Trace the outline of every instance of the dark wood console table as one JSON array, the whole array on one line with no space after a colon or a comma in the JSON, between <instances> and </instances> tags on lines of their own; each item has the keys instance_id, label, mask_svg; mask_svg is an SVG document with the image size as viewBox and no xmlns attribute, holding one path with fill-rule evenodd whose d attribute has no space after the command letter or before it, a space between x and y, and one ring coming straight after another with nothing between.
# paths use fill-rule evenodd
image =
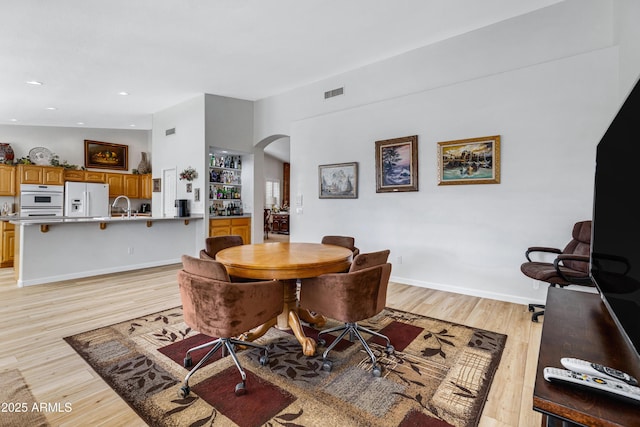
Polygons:
<instances>
[{"instance_id":1,"label":"dark wood console table","mask_svg":"<svg viewBox=\"0 0 640 427\"><path fill-rule=\"evenodd\" d=\"M625 371L640 379L640 363L621 335L598 294L594 294L551 287L548 291L533 399L533 409L543 413L543 426L571 426L575 425L594 426L640 426L640 406L615 399L605 395L562 384L553 384L544 380L543 369L548 366L562 368L559 360L563 357L573 357L591 361Z\"/></svg>"}]
</instances>

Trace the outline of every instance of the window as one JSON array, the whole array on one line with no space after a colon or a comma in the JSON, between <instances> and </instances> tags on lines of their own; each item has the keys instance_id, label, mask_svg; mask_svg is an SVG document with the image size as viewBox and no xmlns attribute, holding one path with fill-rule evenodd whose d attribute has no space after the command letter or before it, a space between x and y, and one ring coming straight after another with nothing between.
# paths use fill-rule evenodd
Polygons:
<instances>
[{"instance_id":1,"label":"window","mask_svg":"<svg viewBox=\"0 0 640 427\"><path fill-rule=\"evenodd\" d=\"M265 195L265 207L269 209L273 206L280 207L280 182L277 180L266 180Z\"/></svg>"}]
</instances>

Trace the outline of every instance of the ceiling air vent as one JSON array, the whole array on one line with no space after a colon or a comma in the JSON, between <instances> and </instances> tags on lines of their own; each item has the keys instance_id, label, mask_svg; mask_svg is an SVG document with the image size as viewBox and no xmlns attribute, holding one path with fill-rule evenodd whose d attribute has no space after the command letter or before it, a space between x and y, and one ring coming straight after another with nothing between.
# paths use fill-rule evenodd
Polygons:
<instances>
[{"instance_id":1,"label":"ceiling air vent","mask_svg":"<svg viewBox=\"0 0 640 427\"><path fill-rule=\"evenodd\" d=\"M324 98L327 99L341 95L345 94L344 93L344 87L340 87L332 90L326 91L324 94Z\"/></svg>"},{"instance_id":2,"label":"ceiling air vent","mask_svg":"<svg viewBox=\"0 0 640 427\"><path fill-rule=\"evenodd\" d=\"M172 135L176 133L176 131L175 126L174 128L168 129L165 131L165 135L167 136Z\"/></svg>"}]
</instances>

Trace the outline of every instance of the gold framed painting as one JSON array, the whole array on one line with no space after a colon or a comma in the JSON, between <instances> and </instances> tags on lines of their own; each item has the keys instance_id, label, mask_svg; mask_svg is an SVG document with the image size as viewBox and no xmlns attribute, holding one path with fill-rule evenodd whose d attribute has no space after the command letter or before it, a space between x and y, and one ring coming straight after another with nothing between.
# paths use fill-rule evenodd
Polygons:
<instances>
[{"instance_id":1,"label":"gold framed painting","mask_svg":"<svg viewBox=\"0 0 640 427\"><path fill-rule=\"evenodd\" d=\"M85 140L85 168L97 168L119 170L128 170L128 146L126 145L116 144L104 142Z\"/></svg>"},{"instance_id":2,"label":"gold framed painting","mask_svg":"<svg viewBox=\"0 0 640 427\"><path fill-rule=\"evenodd\" d=\"M376 141L375 165L376 169L376 192L399 192L418 191L418 136L414 135L405 137Z\"/></svg>"},{"instance_id":3,"label":"gold framed painting","mask_svg":"<svg viewBox=\"0 0 640 427\"><path fill-rule=\"evenodd\" d=\"M500 183L500 135L484 137L438 142L438 173L439 185L482 184L495 184Z\"/></svg>"}]
</instances>

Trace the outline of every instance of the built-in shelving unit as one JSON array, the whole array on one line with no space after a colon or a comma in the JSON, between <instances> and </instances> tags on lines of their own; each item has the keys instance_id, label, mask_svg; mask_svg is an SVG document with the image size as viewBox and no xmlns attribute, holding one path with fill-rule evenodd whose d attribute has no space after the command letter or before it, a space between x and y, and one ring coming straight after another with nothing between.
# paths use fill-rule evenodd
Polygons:
<instances>
[{"instance_id":1,"label":"built-in shelving unit","mask_svg":"<svg viewBox=\"0 0 640 427\"><path fill-rule=\"evenodd\" d=\"M242 157L239 155L231 155L215 152L210 156L209 169L209 214L212 216L238 216L243 214L242 193Z\"/></svg>"}]
</instances>

